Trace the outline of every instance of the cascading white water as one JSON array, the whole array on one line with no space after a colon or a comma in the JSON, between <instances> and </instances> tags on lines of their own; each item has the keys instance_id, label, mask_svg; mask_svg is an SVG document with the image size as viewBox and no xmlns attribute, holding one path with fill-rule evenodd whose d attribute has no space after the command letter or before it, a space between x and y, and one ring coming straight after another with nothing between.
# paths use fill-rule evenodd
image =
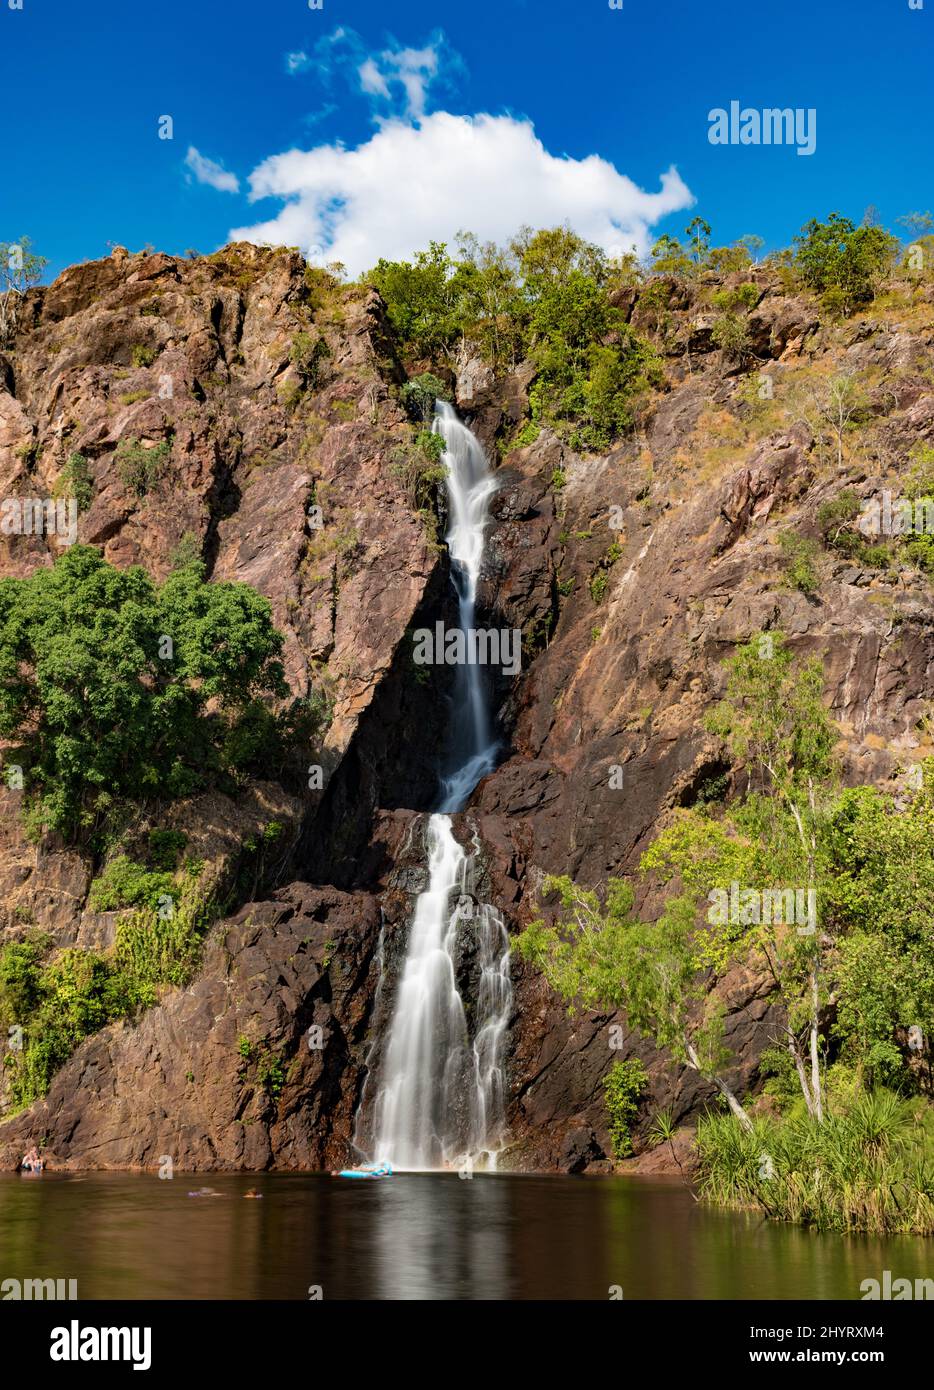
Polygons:
<instances>
[{"instance_id":1,"label":"cascading white water","mask_svg":"<svg viewBox=\"0 0 934 1390\"><path fill-rule=\"evenodd\" d=\"M483 557L489 500L497 488L483 450L472 432L463 425L450 405L438 400L432 429L445 439L446 490L449 509L449 524L445 539L450 554L452 578L458 598L458 625L463 633L474 627L477 586ZM441 812L460 811L479 781L495 767L497 744L491 733L483 669L478 664L464 663L456 668L452 720L453 739L448 763L442 777Z\"/></svg>"},{"instance_id":2,"label":"cascading white water","mask_svg":"<svg viewBox=\"0 0 934 1390\"><path fill-rule=\"evenodd\" d=\"M449 757L442 767L439 809L429 817L425 831L428 885L417 899L382 1060L373 1123L373 1158L403 1169L422 1169L474 1161L493 1167L503 1139L504 1082L503 1051L512 1002L508 935L500 913L491 905L476 901L477 844L469 855L454 836L451 815L462 808L480 779L496 766L497 743L491 732L487 693L481 667L466 662L456 669L451 723L453 735ZM449 524L446 536L458 604L458 627L465 633L474 626L477 587L483 555L489 500L496 488L483 449L449 404L438 401L432 428L444 438ZM467 949L466 934L472 933L478 976L473 1043L457 983L458 952Z\"/></svg>"}]
</instances>

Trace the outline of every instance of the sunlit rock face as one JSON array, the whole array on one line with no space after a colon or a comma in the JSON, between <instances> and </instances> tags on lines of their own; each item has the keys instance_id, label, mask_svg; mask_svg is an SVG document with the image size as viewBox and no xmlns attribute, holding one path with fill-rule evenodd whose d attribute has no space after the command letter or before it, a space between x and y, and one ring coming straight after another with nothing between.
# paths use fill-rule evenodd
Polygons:
<instances>
[{"instance_id":1,"label":"sunlit rock face","mask_svg":"<svg viewBox=\"0 0 934 1390\"><path fill-rule=\"evenodd\" d=\"M208 817L217 862L264 816L289 824L288 850L271 881L215 927L195 984L169 994L135 1026L122 1022L85 1041L34 1111L0 1125L2 1161L14 1161L32 1134L48 1134L51 1159L73 1167L153 1165L167 1151L189 1167L331 1166L348 1161L377 1020L381 962L401 962L416 899L426 885L421 829L437 795L437 757L454 691L450 675L418 680L405 634L453 618L448 562L413 505L398 463L413 432L394 394L404 372L378 296L354 287L322 295L306 287L303 262L294 254L238 246L204 259L122 255L69 269L49 288L29 292L15 342L0 358L0 496L49 496L70 453L89 459L95 492L77 532L119 566L140 563L161 579L177 544L192 536L214 578L246 580L268 596L286 640L287 677L297 695L324 688L334 708L321 757L323 785L300 794L266 783L265 808L212 799ZM631 870L672 809L735 791L738 777L702 718L723 690L722 660L755 630L781 627L798 655L820 655L847 780L896 785L907 763L927 753L921 723L932 688L934 609L929 581L915 570L871 571L822 549L818 590L808 596L786 585L777 538L788 529L816 537L819 505L850 486L863 501L894 485L915 444L934 439L934 404L929 385L932 304L922 297L909 315L880 309L838 326L757 269L758 303L748 312L753 365L726 360L711 337L709 293L723 283L671 284L664 320L638 287L627 294L626 315L663 354L668 384L646 402L636 430L604 456L579 457L550 430L517 447L534 372L527 364L494 379L468 346L444 375L460 415L486 448L497 482L475 598L478 621L524 633L520 675L492 674L488 689L500 759L452 820L462 845L478 837L481 890L513 932L531 917L543 873L569 873L590 887ZM602 1079L620 1056L639 1054L650 1072L651 1104L689 1122L711 1090L628 1033L624 1019L584 1012L571 1020L537 973L514 961L502 1166L597 1170L610 1164ZM17 822L18 793L7 792L0 853L4 940L37 923L60 944L107 945L113 925L84 906L93 866L53 842L27 846ZM738 969L718 982L739 1093L758 1088L758 1060L780 1017L766 979ZM857 374L869 398L858 449L838 445L813 405L829 378ZM115 461L124 437L171 445L171 474L145 497L129 492ZM57 536L0 534L2 574L22 575L54 558ZM284 1060L284 1084L270 1088L236 1046L251 1025ZM300 333L326 342L316 381L303 380L292 348ZM639 906L651 917L660 905L651 887L640 888ZM326 1041L309 1049L314 1024Z\"/></svg>"}]
</instances>

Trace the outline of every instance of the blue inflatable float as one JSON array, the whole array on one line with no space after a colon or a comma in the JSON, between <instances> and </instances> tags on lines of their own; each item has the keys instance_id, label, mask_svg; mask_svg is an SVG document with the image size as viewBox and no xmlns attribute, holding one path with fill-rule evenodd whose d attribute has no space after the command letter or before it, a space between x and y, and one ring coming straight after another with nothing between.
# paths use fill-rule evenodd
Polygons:
<instances>
[{"instance_id":1,"label":"blue inflatable float","mask_svg":"<svg viewBox=\"0 0 934 1390\"><path fill-rule=\"evenodd\" d=\"M392 1167L385 1162L380 1164L358 1168L341 1170L336 1175L343 1178L360 1179L370 1179L387 1177L392 1175Z\"/></svg>"}]
</instances>

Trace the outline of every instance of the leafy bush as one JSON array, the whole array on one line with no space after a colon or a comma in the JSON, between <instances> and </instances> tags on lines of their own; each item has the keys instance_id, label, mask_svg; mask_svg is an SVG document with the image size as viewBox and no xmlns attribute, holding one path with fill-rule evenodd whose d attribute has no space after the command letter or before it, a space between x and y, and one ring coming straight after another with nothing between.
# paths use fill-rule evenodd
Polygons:
<instances>
[{"instance_id":1,"label":"leafy bush","mask_svg":"<svg viewBox=\"0 0 934 1390\"><path fill-rule=\"evenodd\" d=\"M432 517L436 516L436 502L438 486L443 483L447 475L446 466L440 461L443 450L443 440L431 431L423 430L410 445L401 445L394 452L390 469L404 489L413 508ZM434 443L435 439L441 443L441 449Z\"/></svg>"},{"instance_id":2,"label":"leafy bush","mask_svg":"<svg viewBox=\"0 0 934 1390\"><path fill-rule=\"evenodd\" d=\"M273 627L269 602L245 584L205 582L202 564L186 565L157 586L138 566L122 571L108 564L95 548L76 545L28 578L0 580L0 737L14 745L7 757L25 767L26 805L33 830L49 826L72 839L99 833L120 801L186 795L209 784L236 787L239 776L258 765L268 776L290 747L313 736L318 713L297 703L276 715L265 702L288 695L281 664L282 635Z\"/></svg>"},{"instance_id":3,"label":"leafy bush","mask_svg":"<svg viewBox=\"0 0 934 1390\"><path fill-rule=\"evenodd\" d=\"M155 829L150 831L148 836L149 856L156 869L169 870L175 868L179 857L187 842L188 838L184 832L170 829Z\"/></svg>"},{"instance_id":4,"label":"leafy bush","mask_svg":"<svg viewBox=\"0 0 934 1390\"><path fill-rule=\"evenodd\" d=\"M565 228L521 232L506 248L481 247L473 237L462 238L459 258L451 258L444 244L434 243L410 263L381 261L366 278L386 300L388 314L408 353L417 357L441 355L463 338L478 346L493 365L527 355L538 374L530 392L533 425L551 424L580 448L601 449L632 426L636 402L649 385L662 381L661 364L653 350L629 325L613 294L627 274L625 267L609 261L603 252ZM428 420L430 390L419 391L421 377L402 389L414 418Z\"/></svg>"},{"instance_id":5,"label":"leafy bush","mask_svg":"<svg viewBox=\"0 0 934 1390\"><path fill-rule=\"evenodd\" d=\"M415 444L432 466L438 466L446 448L445 440L442 435L427 429L423 429L416 434Z\"/></svg>"},{"instance_id":6,"label":"leafy bush","mask_svg":"<svg viewBox=\"0 0 934 1390\"><path fill-rule=\"evenodd\" d=\"M459 288L453 272L455 268L443 243L431 242L427 251L417 253L413 262L391 262L381 259L365 279L377 289L386 303L389 320L402 341L418 356L429 356L456 339L462 323L459 314Z\"/></svg>"},{"instance_id":7,"label":"leafy bush","mask_svg":"<svg viewBox=\"0 0 934 1390\"><path fill-rule=\"evenodd\" d=\"M754 283L746 282L734 288L720 290L713 295L713 306L722 313L731 314L741 310L749 310L757 304L761 296L761 290Z\"/></svg>"},{"instance_id":8,"label":"leafy bush","mask_svg":"<svg viewBox=\"0 0 934 1390\"><path fill-rule=\"evenodd\" d=\"M95 911L109 911L127 907L145 905L157 910L162 899L171 895L174 880L172 873L162 870L150 870L122 855L110 861L99 877L92 882L88 896L88 906Z\"/></svg>"},{"instance_id":9,"label":"leafy bush","mask_svg":"<svg viewBox=\"0 0 934 1390\"><path fill-rule=\"evenodd\" d=\"M826 544L833 548L842 549L846 553L850 544L849 537L853 534L852 529L860 513L860 505L858 495L851 489L845 489L835 497L822 504L818 510L817 520Z\"/></svg>"},{"instance_id":10,"label":"leafy bush","mask_svg":"<svg viewBox=\"0 0 934 1390\"><path fill-rule=\"evenodd\" d=\"M819 578L816 566L817 546L814 541L791 532L784 532L779 538L787 584L807 595L815 593L819 586Z\"/></svg>"},{"instance_id":11,"label":"leafy bush","mask_svg":"<svg viewBox=\"0 0 934 1390\"><path fill-rule=\"evenodd\" d=\"M400 396L403 405L412 420L422 423L428 423L433 419L436 399L448 400L449 396L441 380L430 372L424 372L406 382L401 389Z\"/></svg>"},{"instance_id":12,"label":"leafy bush","mask_svg":"<svg viewBox=\"0 0 934 1390\"><path fill-rule=\"evenodd\" d=\"M90 508L93 498L93 482L88 461L85 456L77 452L71 452L59 475L52 493L57 498L75 498L79 512L85 512Z\"/></svg>"},{"instance_id":13,"label":"leafy bush","mask_svg":"<svg viewBox=\"0 0 934 1390\"><path fill-rule=\"evenodd\" d=\"M825 223L811 218L795 241L795 266L806 286L822 295L828 310L848 315L873 299L877 282L891 265L897 243L894 238L880 227L869 225L856 226L851 220L832 212Z\"/></svg>"},{"instance_id":14,"label":"leafy bush","mask_svg":"<svg viewBox=\"0 0 934 1390\"><path fill-rule=\"evenodd\" d=\"M618 1159L628 1157L632 1152L630 1125L638 1112L640 1099L646 1088L648 1077L642 1062L637 1057L616 1062L603 1081L604 1092L614 1156Z\"/></svg>"},{"instance_id":15,"label":"leafy bush","mask_svg":"<svg viewBox=\"0 0 934 1390\"><path fill-rule=\"evenodd\" d=\"M316 337L305 331L300 331L294 336L290 350L289 357L307 387L314 389L319 383L322 362L331 355L327 342L320 335Z\"/></svg>"},{"instance_id":16,"label":"leafy bush","mask_svg":"<svg viewBox=\"0 0 934 1390\"><path fill-rule=\"evenodd\" d=\"M10 944L0 949L0 1019L6 1026L15 1023L24 1028L21 1050L7 1052L4 1059L12 1111L21 1109L45 1093L54 1074L84 1037L127 1011L124 982L99 954L73 949L62 951L50 962L44 959L44 949L34 942ZM24 976L28 977L28 997L23 998ZM13 987L6 983L12 977Z\"/></svg>"},{"instance_id":17,"label":"leafy bush","mask_svg":"<svg viewBox=\"0 0 934 1390\"><path fill-rule=\"evenodd\" d=\"M137 344L132 347L132 365L139 368L148 368L155 360L157 356L157 350L140 344Z\"/></svg>"},{"instance_id":18,"label":"leafy bush","mask_svg":"<svg viewBox=\"0 0 934 1390\"><path fill-rule=\"evenodd\" d=\"M153 1005L163 984L186 984L195 969L202 937L217 913L218 905L191 880L177 889L171 906L142 907L119 926L114 948L106 953L70 948L47 958L47 940L12 943L0 948L0 1023L6 1028L15 1023L23 1028L22 1049L8 1052L4 1060L12 1111L26 1107L46 1093L53 1077L82 1040L113 1021Z\"/></svg>"},{"instance_id":19,"label":"leafy bush","mask_svg":"<svg viewBox=\"0 0 934 1390\"><path fill-rule=\"evenodd\" d=\"M126 438L119 442L115 455L115 462L118 475L125 486L140 497L153 490L163 478L171 452L171 444L166 440L148 448L135 438Z\"/></svg>"},{"instance_id":20,"label":"leafy bush","mask_svg":"<svg viewBox=\"0 0 934 1390\"><path fill-rule=\"evenodd\" d=\"M716 318L711 330L712 340L721 350L726 358L741 361L749 355L750 343L748 328L744 320L732 311L720 315Z\"/></svg>"}]
</instances>

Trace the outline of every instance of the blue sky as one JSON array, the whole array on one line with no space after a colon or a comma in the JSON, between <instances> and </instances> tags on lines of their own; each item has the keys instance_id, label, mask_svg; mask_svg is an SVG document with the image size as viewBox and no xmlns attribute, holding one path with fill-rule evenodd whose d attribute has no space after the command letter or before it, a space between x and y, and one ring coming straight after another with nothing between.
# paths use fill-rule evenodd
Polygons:
<instances>
[{"instance_id":1,"label":"blue sky","mask_svg":"<svg viewBox=\"0 0 934 1390\"><path fill-rule=\"evenodd\" d=\"M117 0L22 0L22 11L0 0L0 48L4 55L4 141L0 242L28 234L56 273L67 264L107 254L107 243L207 252L226 242L232 229L261 229L326 261L335 249L356 269L379 253L394 254L465 227L496 236L513 221L566 220L605 242L615 219L621 243L681 231L695 211L712 223L718 243L755 232L770 246L786 244L808 217L839 210L859 219L869 203L889 226L901 213L933 206L930 88L934 38L934 0L918 11L904 0L790 0L765 6L745 0L626 0L620 12L602 0L466 0L459 4L326 0L318 12L302 0L167 0L148 6ZM816 108L817 148L809 158L786 146L712 146L708 140L708 111L736 100L747 106ZM173 139L158 139L159 116L172 116Z\"/></svg>"}]
</instances>

